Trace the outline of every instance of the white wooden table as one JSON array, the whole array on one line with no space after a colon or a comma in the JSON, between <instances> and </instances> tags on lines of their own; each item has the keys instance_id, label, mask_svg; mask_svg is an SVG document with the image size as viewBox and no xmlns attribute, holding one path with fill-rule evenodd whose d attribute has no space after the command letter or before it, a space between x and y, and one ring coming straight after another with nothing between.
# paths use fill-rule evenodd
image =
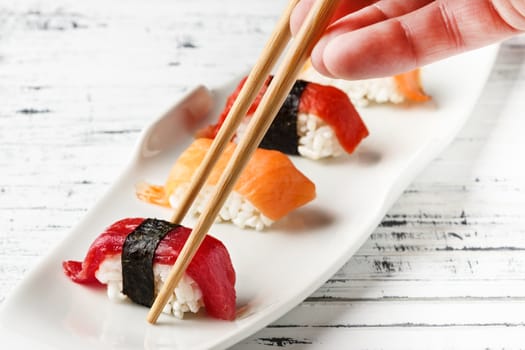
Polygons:
<instances>
[{"instance_id":1,"label":"white wooden table","mask_svg":"<svg viewBox=\"0 0 525 350\"><path fill-rule=\"evenodd\" d=\"M220 83L252 65L286 1L250 0L153 0L76 1L72 0L1 0L0 5L0 303L11 290L97 201L122 169L140 130L183 93L203 80ZM443 154L430 164L408 188L357 254L326 284L280 320L243 341L236 349L292 348L327 349L525 349L525 38L518 37L503 44L488 82L466 126Z\"/></svg>"}]
</instances>

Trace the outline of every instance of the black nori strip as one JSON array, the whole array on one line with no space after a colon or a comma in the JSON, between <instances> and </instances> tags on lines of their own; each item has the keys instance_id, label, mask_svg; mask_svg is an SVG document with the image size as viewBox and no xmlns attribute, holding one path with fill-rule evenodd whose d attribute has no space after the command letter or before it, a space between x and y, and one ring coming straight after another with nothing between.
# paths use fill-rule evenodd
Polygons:
<instances>
[{"instance_id":1,"label":"black nori strip","mask_svg":"<svg viewBox=\"0 0 525 350\"><path fill-rule=\"evenodd\" d=\"M156 249L161 240L166 236L166 234L180 225L175 224L162 220L147 218L127 236L122 249L122 256L121 261L122 265L123 293L129 297L134 302L149 307L153 304L155 296L155 291L153 269L153 260Z\"/></svg>"},{"instance_id":2,"label":"black nori strip","mask_svg":"<svg viewBox=\"0 0 525 350\"><path fill-rule=\"evenodd\" d=\"M291 90L271 125L260 144L261 148L277 150L290 155L297 155L299 154L298 150L299 138L297 127L298 109L302 93L308 82L301 80L297 80Z\"/></svg>"}]
</instances>

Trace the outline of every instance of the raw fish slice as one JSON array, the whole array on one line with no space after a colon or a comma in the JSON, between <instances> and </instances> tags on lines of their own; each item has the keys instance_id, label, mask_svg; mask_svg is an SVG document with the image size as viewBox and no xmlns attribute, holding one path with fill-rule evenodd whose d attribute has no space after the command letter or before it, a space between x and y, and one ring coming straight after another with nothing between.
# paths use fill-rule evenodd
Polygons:
<instances>
[{"instance_id":1,"label":"raw fish slice","mask_svg":"<svg viewBox=\"0 0 525 350\"><path fill-rule=\"evenodd\" d=\"M308 83L305 88L301 96L299 107L299 113L310 114L316 116L322 120L332 128L339 143L347 153L353 153L361 141L369 135L368 129L358 113L344 92L334 87L312 83Z\"/></svg>"},{"instance_id":2,"label":"raw fish slice","mask_svg":"<svg viewBox=\"0 0 525 350\"><path fill-rule=\"evenodd\" d=\"M394 76L393 78L396 83L398 89L404 96L408 100L414 102L425 102L431 100L431 97L424 92L421 81L420 69L415 69L410 71L400 74Z\"/></svg>"}]
</instances>

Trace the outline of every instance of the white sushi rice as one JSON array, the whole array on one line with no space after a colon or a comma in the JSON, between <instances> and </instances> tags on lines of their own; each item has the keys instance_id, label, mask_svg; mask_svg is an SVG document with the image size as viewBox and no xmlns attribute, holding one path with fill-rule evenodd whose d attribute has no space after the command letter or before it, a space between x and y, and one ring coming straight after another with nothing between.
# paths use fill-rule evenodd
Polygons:
<instances>
[{"instance_id":1,"label":"white sushi rice","mask_svg":"<svg viewBox=\"0 0 525 350\"><path fill-rule=\"evenodd\" d=\"M393 77L389 77L350 81L341 79L335 79L323 76L313 69L308 69L299 77L304 80L326 85L330 85L338 88L346 93L349 97L353 104L359 107L365 107L372 103L379 103L377 104L388 103L398 104L405 101L405 97L399 92L395 81Z\"/></svg>"},{"instance_id":2,"label":"white sushi rice","mask_svg":"<svg viewBox=\"0 0 525 350\"><path fill-rule=\"evenodd\" d=\"M299 137L298 151L300 155L315 160L328 157L335 157L341 155L344 151L336 137L332 128L326 124L323 120L312 114L298 113L297 130Z\"/></svg>"},{"instance_id":3,"label":"white sushi rice","mask_svg":"<svg viewBox=\"0 0 525 350\"><path fill-rule=\"evenodd\" d=\"M164 308L162 313L170 314L182 320L185 312L197 313L203 305L202 293L199 287L195 281L185 273L184 273L168 302ZM107 295L110 300L116 302L126 300L127 296L122 293L122 280L121 255L119 254L103 261L95 274L98 281L107 285ZM155 294L159 292L168 276L171 266L163 264L154 264L153 270L155 281Z\"/></svg>"},{"instance_id":4,"label":"white sushi rice","mask_svg":"<svg viewBox=\"0 0 525 350\"><path fill-rule=\"evenodd\" d=\"M232 191L218 214L217 221L229 221L242 228L252 228L260 231L273 224L273 221L267 217L245 198L236 191ZM214 186L207 186L199 193L192 206L188 214L197 216L203 213L205 208L214 192ZM181 185L169 196L169 201L172 208L178 207L189 185Z\"/></svg>"},{"instance_id":5,"label":"white sushi rice","mask_svg":"<svg viewBox=\"0 0 525 350\"><path fill-rule=\"evenodd\" d=\"M329 157L337 157L344 153L344 151L336 137L333 129L320 118L313 114L302 113L298 113L297 120L297 133L299 137L298 142L298 153L304 157L316 160ZM238 128L234 142L238 142L247 128L251 115L243 120Z\"/></svg>"}]
</instances>

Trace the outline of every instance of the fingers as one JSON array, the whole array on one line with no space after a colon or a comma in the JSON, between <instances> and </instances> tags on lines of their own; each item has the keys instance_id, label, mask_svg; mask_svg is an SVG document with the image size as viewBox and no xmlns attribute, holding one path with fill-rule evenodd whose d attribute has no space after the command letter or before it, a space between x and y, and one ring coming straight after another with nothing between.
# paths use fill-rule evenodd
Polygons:
<instances>
[{"instance_id":1,"label":"fingers","mask_svg":"<svg viewBox=\"0 0 525 350\"><path fill-rule=\"evenodd\" d=\"M290 27L293 34L295 35L298 31L305 17L315 1L316 0L301 0L298 4L294 10L290 19ZM346 15L371 4L378 0L341 0L337 10L333 16L332 21L334 21Z\"/></svg>"},{"instance_id":2,"label":"fingers","mask_svg":"<svg viewBox=\"0 0 525 350\"><path fill-rule=\"evenodd\" d=\"M523 1L511 0L437 0L405 15L331 37L316 52L316 57L312 56L312 64L323 73L348 79L358 79L396 74L470 49L477 48L506 38L525 29L525 5Z\"/></svg>"},{"instance_id":3,"label":"fingers","mask_svg":"<svg viewBox=\"0 0 525 350\"><path fill-rule=\"evenodd\" d=\"M503 21L513 28L519 31L525 31L525 25L524 21L525 15L525 1L521 0L493 0L492 3L493 9L496 14L502 17Z\"/></svg>"},{"instance_id":4,"label":"fingers","mask_svg":"<svg viewBox=\"0 0 525 350\"><path fill-rule=\"evenodd\" d=\"M344 17L340 18L329 27L321 40L317 44L311 54L313 65L318 71L326 75L336 75L326 67L323 57L323 53L327 44L340 35L377 23L401 16L416 10L434 1L432 0L415 0L409 1L385 0L381 0L356 12L347 13Z\"/></svg>"}]
</instances>

